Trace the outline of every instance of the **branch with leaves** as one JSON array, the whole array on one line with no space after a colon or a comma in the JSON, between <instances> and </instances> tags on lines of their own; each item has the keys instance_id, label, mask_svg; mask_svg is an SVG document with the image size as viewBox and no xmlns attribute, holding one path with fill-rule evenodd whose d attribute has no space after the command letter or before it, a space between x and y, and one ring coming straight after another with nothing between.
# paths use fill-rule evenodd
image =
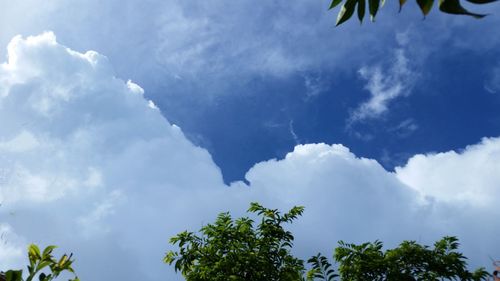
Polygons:
<instances>
[{"instance_id":1,"label":"branch with leaves","mask_svg":"<svg viewBox=\"0 0 500 281\"><path fill-rule=\"evenodd\" d=\"M345 22L351 18L356 10L359 21L362 23L365 16L367 5L369 13L370 20L374 21L378 11L385 4L385 0L345 0L339 11L336 23L337 26ZM471 12L464 8L461 4L460 0L439 0L438 4L439 10L445 13L457 15L467 15L476 18L482 18L486 16L486 14L482 14ZM416 0L418 5L424 16L427 16L431 10L434 4L434 0ZM465 0L474 4L485 4L495 2L498 0ZM343 0L332 0L329 9L333 9L342 4ZM400 12L407 0L399 0Z\"/></svg>"},{"instance_id":2,"label":"branch with leaves","mask_svg":"<svg viewBox=\"0 0 500 281\"><path fill-rule=\"evenodd\" d=\"M0 281L31 281L35 280L42 281L50 281L54 280L62 273L66 271L71 273L75 276L68 281L79 281L79 279L76 275L72 267L73 260L72 259L72 254L68 255L65 254L58 259L54 258L52 253L56 246L48 246L42 252L37 245L31 244L28 248L29 265L27 266L28 270L28 275L26 279L23 279L23 270L9 270L4 273L0 273Z\"/></svg>"},{"instance_id":3,"label":"branch with leaves","mask_svg":"<svg viewBox=\"0 0 500 281\"><path fill-rule=\"evenodd\" d=\"M349 281L368 280L372 281L427 280L452 280L475 281L486 280L490 275L482 267L472 272L467 269L466 257L458 251L459 246L458 239L454 237L445 237L435 243L433 247L419 244L414 241L404 241L397 248L384 250L382 242L378 241L356 245L340 241L334 253L335 266L331 264L325 256L318 254L309 259L310 270L306 272L304 262L291 254L294 236L282 226L296 220L303 212L303 207L294 207L284 215L275 209L269 209L252 202L248 211L257 214L260 218L260 223L255 225L254 220L247 217L233 219L228 212L219 214L214 224L207 224L197 233L185 231L171 238L170 242L179 247L179 251L169 251L163 261L174 266L176 271L180 271L187 281L220 280L263 281L334 281L338 280Z\"/></svg>"},{"instance_id":4,"label":"branch with leaves","mask_svg":"<svg viewBox=\"0 0 500 281\"><path fill-rule=\"evenodd\" d=\"M255 225L255 221L247 217L233 219L229 213L220 213L214 224L208 224L200 229L199 233L185 231L171 238L170 242L179 247L179 251L169 251L164 258L164 262L174 265L176 271L180 271L187 280L208 280L212 281L241 280L300 281L304 270L303 261L291 255L290 251L293 245L293 235L288 231L284 229L284 225L292 222L303 213L303 207L294 207L288 212L284 214L274 209L268 209L256 203L252 203L248 212L257 214L260 218L260 223Z\"/></svg>"}]
</instances>

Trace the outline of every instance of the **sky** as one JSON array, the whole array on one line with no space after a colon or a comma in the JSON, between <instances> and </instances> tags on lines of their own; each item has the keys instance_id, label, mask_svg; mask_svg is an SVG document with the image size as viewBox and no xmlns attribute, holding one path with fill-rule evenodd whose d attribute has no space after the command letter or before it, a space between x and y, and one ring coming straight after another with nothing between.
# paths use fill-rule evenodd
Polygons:
<instances>
[{"instance_id":1,"label":"sky","mask_svg":"<svg viewBox=\"0 0 500 281\"><path fill-rule=\"evenodd\" d=\"M82 280L183 280L161 258L171 247L168 238L186 229L194 231L214 220L218 212L229 211L236 216L244 215L250 202L257 201L269 207L285 210L295 205L305 205L305 214L290 228L296 235L294 253L305 259L321 250L328 257L339 239L356 243L380 239L390 248L407 239L429 244L445 235L457 235L471 266L490 266L490 258L500 259L500 233L498 199L500 195L500 67L500 5L468 6L472 10L491 14L482 20L432 11L425 19L410 1L399 14L397 2L388 3L380 10L375 23L351 21L335 28L336 11L328 11L328 1L209 1L163 0L126 1L0 0L0 234L0 269L20 268L26 263L25 248L30 243L60 245L59 253L74 252L76 269Z\"/></svg>"}]
</instances>

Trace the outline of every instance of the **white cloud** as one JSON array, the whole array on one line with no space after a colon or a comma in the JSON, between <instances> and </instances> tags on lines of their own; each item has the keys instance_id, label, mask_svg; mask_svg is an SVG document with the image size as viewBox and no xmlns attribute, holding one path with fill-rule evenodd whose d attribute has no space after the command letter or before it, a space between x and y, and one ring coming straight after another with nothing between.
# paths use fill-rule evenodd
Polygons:
<instances>
[{"instance_id":1,"label":"white cloud","mask_svg":"<svg viewBox=\"0 0 500 281\"><path fill-rule=\"evenodd\" d=\"M33 135L26 131L22 131L21 133L14 138L6 142L0 142L0 151L15 152L22 152L30 150L35 149L39 144L37 140Z\"/></svg>"},{"instance_id":2,"label":"white cloud","mask_svg":"<svg viewBox=\"0 0 500 281\"><path fill-rule=\"evenodd\" d=\"M10 225L4 223L0 223L0 268L15 268L26 260L25 254L25 250L23 246L26 242L20 237L15 233Z\"/></svg>"},{"instance_id":3,"label":"white cloud","mask_svg":"<svg viewBox=\"0 0 500 281\"><path fill-rule=\"evenodd\" d=\"M169 124L158 111L142 96L143 91L137 84L116 79L106 58L94 52L78 53L57 43L53 33L45 33L38 36L25 38L15 37L9 45L8 61L0 66L0 76L3 82L0 103L0 168L2 175L0 186L0 216L25 242L58 243L66 250L78 252L82 277L88 280L114 280L114 270L94 272L93 267L112 258L116 267L127 263L128 257L113 256L121 251L144 247L151 251L136 260L138 268L156 260L155 275L163 275L168 266L161 265L161 256L165 249L168 236L182 229L185 220L189 223L189 216L198 217L200 210L184 211L186 216L179 216L175 213L186 208L181 206L197 195L185 192L202 192L206 195L208 191L223 186L221 174L206 151L190 143L177 126ZM133 277L144 273L132 267L122 273ZM3 254L15 257L19 251L9 251ZM16 216L9 216L9 210L15 210ZM144 277L140 280L157 280L152 277ZM209 196L202 196L206 200L210 200ZM110 244L106 249L102 244Z\"/></svg>"},{"instance_id":4,"label":"white cloud","mask_svg":"<svg viewBox=\"0 0 500 281\"><path fill-rule=\"evenodd\" d=\"M359 71L360 77L368 82L364 88L370 92L370 97L368 101L364 102L356 109L351 114L348 123L350 124L368 119L378 118L388 111L389 103L395 99L402 96L408 95L411 88L414 82L416 73L411 68L411 67L404 48L399 48L394 51L394 56L390 63L390 67L385 71L380 66L362 67ZM397 40L405 42L402 38Z\"/></svg>"},{"instance_id":5,"label":"white cloud","mask_svg":"<svg viewBox=\"0 0 500 281\"><path fill-rule=\"evenodd\" d=\"M358 67L360 62L378 54L363 51L368 48L385 47L384 39L392 37L393 28L383 28L375 35L370 29L359 29L357 25L347 25L334 30L335 12L327 12L328 2L290 2L284 1L256 3L248 0L233 2L225 0L215 0L205 4L197 1L175 0L124 3L120 1L77 0L70 2L57 0L44 5L31 0L21 0L15 3L5 3L0 14L3 23L0 35L0 44L4 45L16 34L37 34L45 30L54 30L62 42L78 50L95 49L108 55L120 76L132 77L148 89L171 89L161 95L173 95L187 83L189 90L177 94L178 98L193 95L199 98L238 92L243 82L256 77L281 78L311 72L352 70ZM33 21L22 21L23 16L29 16Z\"/></svg>"},{"instance_id":6,"label":"white cloud","mask_svg":"<svg viewBox=\"0 0 500 281\"><path fill-rule=\"evenodd\" d=\"M257 194L266 194L260 199L270 205L284 209L294 205L306 205L305 215L294 229L297 239L297 246L300 252L328 251L327 244L334 245L338 239L357 242L371 241L381 239L391 246L404 239L412 239L427 244L445 235L457 235L461 240L466 256L470 256L472 265L489 266L489 255L495 256L500 244L497 238L500 234L500 227L493 222L500 216L500 211L495 203L500 191L500 139L484 139L481 143L467 147L461 154L450 152L434 155L418 155L410 159L407 165L396 169L394 173L388 172L375 160L357 157L342 145L309 144L298 146L282 160L272 160L256 164L247 174L246 178Z\"/></svg>"},{"instance_id":7,"label":"white cloud","mask_svg":"<svg viewBox=\"0 0 500 281\"><path fill-rule=\"evenodd\" d=\"M425 196L431 196L437 200L461 204L465 203L472 204L476 207L482 208L495 205L500 195L500 138L484 138L479 144L468 146L463 151L459 152L452 151L441 153L422 155L416 155L410 158L405 166L396 168L396 175L402 182L413 188Z\"/></svg>"},{"instance_id":8,"label":"white cloud","mask_svg":"<svg viewBox=\"0 0 500 281\"><path fill-rule=\"evenodd\" d=\"M397 137L404 138L409 136L419 128L419 127L415 120L411 118L409 118L402 121L397 125L389 129L389 131L396 133Z\"/></svg>"},{"instance_id":9,"label":"white cloud","mask_svg":"<svg viewBox=\"0 0 500 281\"><path fill-rule=\"evenodd\" d=\"M500 64L490 70L489 76L487 80L485 81L484 86L487 91L491 93L496 93L500 92Z\"/></svg>"},{"instance_id":10,"label":"white cloud","mask_svg":"<svg viewBox=\"0 0 500 281\"><path fill-rule=\"evenodd\" d=\"M499 248L500 228L486 221L486 216L498 217L499 211L480 200L499 193L494 183L499 181L494 171L498 171L498 140L488 139L443 162L448 171L430 176L439 183L440 191L425 189L427 173L419 173L421 167L441 160L432 156L417 156L429 160L420 165L414 165L414 159L395 173L388 172L374 160L357 157L343 145L310 144L298 146L283 159L257 163L246 175L250 188L240 181L229 187L223 184L221 174L208 153L187 140L179 127L169 124L156 109L150 107L139 86L116 78L106 58L94 52L78 53L57 43L53 34L47 33L28 38L17 37L9 46L9 60L0 67L2 94L0 100L0 192L1 200L0 217L2 228L15 242L11 248L2 248L0 267L21 265L20 252L27 243L59 244L62 251L75 252L76 268L83 280L180 280L170 267L160 262L164 252L170 247L167 242L169 237L185 229L198 229L202 224L213 220L218 212L229 210L236 216L242 214L250 201L259 201L270 207L284 209L296 204L306 206L306 213L293 227L297 240L297 253L305 257L322 250L327 255L338 239L356 242L381 239L392 245L404 239L415 239L430 242L446 234L459 235L467 251L476 263L483 263L489 250ZM480 190L485 196L454 196L455 192L447 189L444 183L453 182L453 177L482 163L487 158L489 165L480 166L474 174L482 178L477 184L490 183ZM461 169L453 169L452 162L464 164ZM473 231L479 228L486 229L480 233Z\"/></svg>"}]
</instances>

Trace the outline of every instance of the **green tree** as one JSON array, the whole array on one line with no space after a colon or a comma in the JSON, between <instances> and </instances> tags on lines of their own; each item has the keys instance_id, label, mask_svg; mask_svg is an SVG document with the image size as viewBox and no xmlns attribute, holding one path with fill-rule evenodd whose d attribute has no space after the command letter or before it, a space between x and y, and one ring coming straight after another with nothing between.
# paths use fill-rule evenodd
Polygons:
<instances>
[{"instance_id":1,"label":"green tree","mask_svg":"<svg viewBox=\"0 0 500 281\"><path fill-rule=\"evenodd\" d=\"M384 6L386 0L332 0L329 9L333 9L343 3L338 14L336 24L337 26L349 20L356 11L359 21L362 22L365 16L365 12L368 5L368 11L371 21L374 21L380 7ZM466 15L478 18L486 16L485 14L474 13L467 10L461 5L460 0L439 0L438 7L439 5L439 10L445 13L459 15ZM426 16L431 10L435 0L416 0L424 16ZM485 4L494 2L498 0L465 0L475 4ZM399 0L400 11L407 0Z\"/></svg>"},{"instance_id":2,"label":"green tree","mask_svg":"<svg viewBox=\"0 0 500 281\"><path fill-rule=\"evenodd\" d=\"M28 248L29 265L27 266L28 270L28 275L25 281L30 281L34 280L43 281L50 281L54 280L63 272L67 271L75 274L72 265L73 262L72 255L67 255L65 254L58 259L53 257L52 253L56 246L48 246L42 251L40 251L39 247L33 244L31 244ZM23 276L23 270L9 270L4 273L0 273L0 281L24 281ZM69 281L79 281L78 277L75 275L73 279L69 279ZM49 272L46 272L47 268Z\"/></svg>"},{"instance_id":3,"label":"green tree","mask_svg":"<svg viewBox=\"0 0 500 281\"><path fill-rule=\"evenodd\" d=\"M279 211L265 208L257 203L252 203L247 212L255 213L261 218L259 224L255 226L253 220L247 217L233 219L229 213L221 213L213 224L202 227L199 234L186 231L171 238L170 242L180 248L179 252L169 251L163 260L167 263L175 265L175 270L180 271L188 281L200 281L205 280L216 281L237 280L296 281L301 280L304 272L303 261L295 257L290 253L294 238L291 232L284 229L283 225L294 221L303 211L303 207L294 207L288 212L282 215Z\"/></svg>"},{"instance_id":4,"label":"green tree","mask_svg":"<svg viewBox=\"0 0 500 281\"><path fill-rule=\"evenodd\" d=\"M466 257L462 253L458 252L459 243L457 237L445 237L435 243L433 248L419 244L414 241L405 241L396 248L383 251L383 244L379 241L358 245L345 243L340 240L339 245L335 250L334 258L339 264L338 269L341 279L346 281L357 280L383 281L384 280L390 281L421 280L429 281L448 280L485 280L490 276L483 267L471 272L467 269Z\"/></svg>"},{"instance_id":5,"label":"green tree","mask_svg":"<svg viewBox=\"0 0 500 281\"><path fill-rule=\"evenodd\" d=\"M458 251L459 246L458 239L454 237L446 237L436 242L432 248L412 241L405 241L393 249L383 250L383 244L379 241L359 245L340 242L334 253L337 271L327 258L319 253L308 260L311 268L306 275L304 262L291 254L294 239L292 233L284 229L283 225L294 221L303 213L304 207L295 207L283 215L279 211L265 208L257 203L252 203L248 211L260 215L260 223L255 226L253 220L247 217L233 219L229 213L221 213L214 223L202 227L199 233L185 231L171 238L170 242L179 247L179 251L169 251L164 258L165 262L175 266L175 270L181 272L187 281L221 280L272 281L310 281L319 280L332 281L336 280L351 281L423 281L462 280L467 281L486 280L489 275L482 267L471 273L467 268L466 257Z\"/></svg>"}]
</instances>

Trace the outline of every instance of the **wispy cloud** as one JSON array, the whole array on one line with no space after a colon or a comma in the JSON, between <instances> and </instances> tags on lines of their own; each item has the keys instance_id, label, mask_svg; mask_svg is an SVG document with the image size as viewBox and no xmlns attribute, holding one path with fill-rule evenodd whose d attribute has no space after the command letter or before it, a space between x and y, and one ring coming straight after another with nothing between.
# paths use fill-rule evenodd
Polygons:
<instances>
[{"instance_id":1,"label":"wispy cloud","mask_svg":"<svg viewBox=\"0 0 500 281\"><path fill-rule=\"evenodd\" d=\"M379 65L362 67L358 72L361 78L367 82L364 88L370 93L370 98L358 106L351 114L348 120L348 124L378 118L388 111L390 103L399 97L409 95L414 82L416 73L412 70L409 59L407 58L404 47L394 49L394 54L392 58L389 62L390 66L385 68Z\"/></svg>"},{"instance_id":2,"label":"wispy cloud","mask_svg":"<svg viewBox=\"0 0 500 281\"><path fill-rule=\"evenodd\" d=\"M291 135L292 136L295 143L295 144L299 144L300 142L299 138L296 133L294 129L294 125L292 124L294 124L293 120L290 120L289 125L289 131Z\"/></svg>"},{"instance_id":3,"label":"wispy cloud","mask_svg":"<svg viewBox=\"0 0 500 281\"><path fill-rule=\"evenodd\" d=\"M395 133L398 137L403 138L410 136L410 135L416 131L419 127L415 120L411 118L409 118L402 121L395 126L389 128L389 131Z\"/></svg>"},{"instance_id":4,"label":"wispy cloud","mask_svg":"<svg viewBox=\"0 0 500 281\"><path fill-rule=\"evenodd\" d=\"M500 92L500 62L499 64L490 70L489 76L485 82L484 83L484 87L488 92L492 93L496 93Z\"/></svg>"}]
</instances>

